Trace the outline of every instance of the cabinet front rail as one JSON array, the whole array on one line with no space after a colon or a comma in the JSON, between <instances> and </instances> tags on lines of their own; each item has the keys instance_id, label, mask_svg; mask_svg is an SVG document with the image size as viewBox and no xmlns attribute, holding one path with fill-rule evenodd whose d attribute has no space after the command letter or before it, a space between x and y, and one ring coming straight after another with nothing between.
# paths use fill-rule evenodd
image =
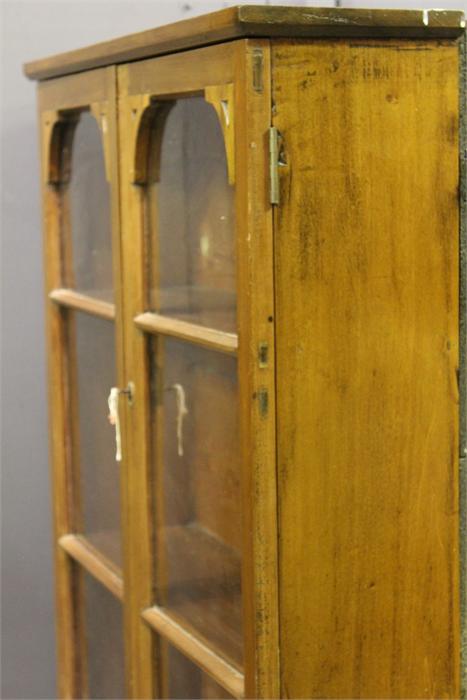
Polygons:
<instances>
[{"instance_id":1,"label":"cabinet front rail","mask_svg":"<svg viewBox=\"0 0 467 700\"><path fill-rule=\"evenodd\" d=\"M88 543L84 537L73 534L68 534L59 538L58 543L61 548L74 560L80 564L83 568L102 584L119 600L123 600L123 584L122 577L115 570L113 566L104 556Z\"/></svg>"},{"instance_id":2,"label":"cabinet front rail","mask_svg":"<svg viewBox=\"0 0 467 700\"><path fill-rule=\"evenodd\" d=\"M164 316L154 313L146 312L136 316L134 320L136 326L140 329L150 333L168 335L174 337L215 350L235 355L238 348L238 336L233 333L224 332L219 330L201 326L200 325Z\"/></svg>"},{"instance_id":3,"label":"cabinet front rail","mask_svg":"<svg viewBox=\"0 0 467 700\"><path fill-rule=\"evenodd\" d=\"M244 698L244 675L225 660L219 656L203 642L185 629L166 612L157 606L142 611L142 617L153 629L189 658L207 673L220 685L236 698Z\"/></svg>"},{"instance_id":4,"label":"cabinet front rail","mask_svg":"<svg viewBox=\"0 0 467 700\"><path fill-rule=\"evenodd\" d=\"M49 294L49 299L62 306L80 311L109 320L115 320L115 305L111 303L68 289L61 288L52 290Z\"/></svg>"}]
</instances>

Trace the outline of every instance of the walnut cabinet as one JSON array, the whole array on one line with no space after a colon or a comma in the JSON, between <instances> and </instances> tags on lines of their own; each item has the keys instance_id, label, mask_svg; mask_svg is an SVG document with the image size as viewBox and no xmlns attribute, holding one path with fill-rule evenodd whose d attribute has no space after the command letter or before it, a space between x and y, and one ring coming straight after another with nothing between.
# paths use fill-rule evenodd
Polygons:
<instances>
[{"instance_id":1,"label":"walnut cabinet","mask_svg":"<svg viewBox=\"0 0 467 700\"><path fill-rule=\"evenodd\" d=\"M463 540L461 536L464 439L459 398L464 387L461 256L465 226L465 22L460 12L351 10L243 6L34 62L24 68L38 83L45 254L60 696L70 698L458 698L462 689Z\"/></svg>"}]
</instances>

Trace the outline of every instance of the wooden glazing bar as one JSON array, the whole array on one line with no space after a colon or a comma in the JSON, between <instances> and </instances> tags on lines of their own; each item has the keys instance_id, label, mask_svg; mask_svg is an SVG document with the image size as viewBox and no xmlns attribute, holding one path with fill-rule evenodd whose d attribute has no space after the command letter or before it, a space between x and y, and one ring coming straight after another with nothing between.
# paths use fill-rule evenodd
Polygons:
<instances>
[{"instance_id":1,"label":"wooden glazing bar","mask_svg":"<svg viewBox=\"0 0 467 700\"><path fill-rule=\"evenodd\" d=\"M82 311L89 314L103 318L107 320L115 320L115 305L111 303L86 295L80 293L70 289L62 289L53 289L48 295L51 300L62 306Z\"/></svg>"},{"instance_id":2,"label":"wooden glazing bar","mask_svg":"<svg viewBox=\"0 0 467 700\"><path fill-rule=\"evenodd\" d=\"M280 625L282 697L309 698L382 698L459 697L459 614L458 385L459 206L458 193L458 48L456 44L355 42L275 43L274 48L273 124L287 139L287 165L280 168L281 205L275 216L278 429ZM317 72L297 90L309 66ZM302 231L307 228L308 252L304 252ZM313 226L305 212L313 201ZM332 207L326 193L333 191Z\"/></svg>"},{"instance_id":3,"label":"wooden glazing bar","mask_svg":"<svg viewBox=\"0 0 467 700\"><path fill-rule=\"evenodd\" d=\"M101 583L116 597L120 600L123 600L123 581L121 575L118 574L113 564L104 556L88 543L84 537L72 534L68 534L59 538L58 543L62 549L96 579Z\"/></svg>"},{"instance_id":4,"label":"wooden glazing bar","mask_svg":"<svg viewBox=\"0 0 467 700\"><path fill-rule=\"evenodd\" d=\"M212 677L220 685L235 697L244 698L244 675L213 651L205 644L185 629L166 612L157 606L142 611L142 617L154 630Z\"/></svg>"},{"instance_id":5,"label":"wooden glazing bar","mask_svg":"<svg viewBox=\"0 0 467 700\"><path fill-rule=\"evenodd\" d=\"M188 322L163 316L155 313L146 312L136 316L134 320L136 326L142 330L152 333L167 335L215 350L231 354L236 354L238 347L238 337L236 334L224 332L214 329L201 326Z\"/></svg>"}]
</instances>

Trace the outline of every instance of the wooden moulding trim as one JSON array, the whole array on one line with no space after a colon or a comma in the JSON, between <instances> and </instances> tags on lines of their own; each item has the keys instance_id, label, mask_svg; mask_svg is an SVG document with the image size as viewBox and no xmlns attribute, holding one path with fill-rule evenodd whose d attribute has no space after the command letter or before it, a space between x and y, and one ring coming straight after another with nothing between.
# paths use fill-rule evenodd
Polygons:
<instances>
[{"instance_id":1,"label":"wooden moulding trim","mask_svg":"<svg viewBox=\"0 0 467 700\"><path fill-rule=\"evenodd\" d=\"M65 307L74 309L109 320L115 320L115 305L111 303L103 301L87 295L82 294L70 289L55 289L48 294L51 300Z\"/></svg>"},{"instance_id":2,"label":"wooden moulding trim","mask_svg":"<svg viewBox=\"0 0 467 700\"><path fill-rule=\"evenodd\" d=\"M456 38L464 32L465 25L462 12L437 10L395 10L373 9L286 7L260 6L233 7L137 33L28 63L23 66L27 77L40 80L99 67L142 59L243 37L317 37L321 38L344 37L355 37Z\"/></svg>"},{"instance_id":3,"label":"wooden moulding trim","mask_svg":"<svg viewBox=\"0 0 467 700\"><path fill-rule=\"evenodd\" d=\"M159 314L148 312L137 315L134 319L135 325L140 329L150 333L166 335L172 336L208 348L230 354L236 354L238 347L238 335L225 332L176 319L163 316Z\"/></svg>"},{"instance_id":4,"label":"wooden moulding trim","mask_svg":"<svg viewBox=\"0 0 467 700\"><path fill-rule=\"evenodd\" d=\"M119 600L123 601L123 582L122 577L117 571L115 566L103 555L90 544L83 536L72 534L67 534L59 538L58 543L61 548L72 558L77 562L89 573L109 590Z\"/></svg>"},{"instance_id":5,"label":"wooden moulding trim","mask_svg":"<svg viewBox=\"0 0 467 700\"><path fill-rule=\"evenodd\" d=\"M460 93L459 97L460 113L460 310L459 338L460 342L459 390L460 406L460 435L459 444L460 452L459 475L460 531L460 548L461 574L460 579L461 607L461 698L467 698L467 511L466 507L467 501L467 361L466 357L467 353L467 111L464 107L467 103L467 36L464 35L460 47Z\"/></svg>"},{"instance_id":6,"label":"wooden moulding trim","mask_svg":"<svg viewBox=\"0 0 467 700\"><path fill-rule=\"evenodd\" d=\"M214 652L205 644L185 629L166 612L157 606L142 611L142 618L158 633L214 679L220 685L236 698L244 698L244 675Z\"/></svg>"}]
</instances>

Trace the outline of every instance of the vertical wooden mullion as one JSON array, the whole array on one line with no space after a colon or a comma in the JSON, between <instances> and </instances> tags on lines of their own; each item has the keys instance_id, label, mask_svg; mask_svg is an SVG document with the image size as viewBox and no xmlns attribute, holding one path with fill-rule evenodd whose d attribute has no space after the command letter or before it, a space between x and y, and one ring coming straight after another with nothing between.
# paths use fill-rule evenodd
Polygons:
<instances>
[{"instance_id":1,"label":"vertical wooden mullion","mask_svg":"<svg viewBox=\"0 0 467 700\"><path fill-rule=\"evenodd\" d=\"M125 529L126 555L124 564L126 647L127 661L129 670L128 697L144 699L154 697L154 642L151 630L142 622L141 611L152 604L153 592L152 538L150 527L151 489L149 452L150 448L148 362L145 336L134 325L133 319L145 304L144 273L144 205L142 188L134 182L135 151L141 117L148 104L146 97L134 99L127 94L127 66L118 67L118 104L121 222L123 290L122 318L124 327L125 383L132 381L135 387L134 400L131 405L126 401L122 409L124 419L124 432L122 436L125 454L124 462L126 491L125 515L126 523Z\"/></svg>"},{"instance_id":2,"label":"vertical wooden mullion","mask_svg":"<svg viewBox=\"0 0 467 700\"><path fill-rule=\"evenodd\" d=\"M124 345L124 307L122 257L120 202L120 189L118 111L117 107L118 97L117 70L115 66L106 68L106 87L107 101L99 115L99 105L93 105L92 111L100 123L104 146L107 179L110 187L111 199L113 294L116 311L114 330L115 336L117 386L122 389L127 386L125 368ZM131 556L131 546L128 534L130 515L128 499L128 487L129 459L127 451L127 445L123 439L123 453L119 471L121 539L124 584L123 609L125 651L128 634L128 619L127 612L129 583L127 577L127 563ZM130 693L132 670L130 656L125 652L125 681L127 696L131 697ZM122 437L126 434L124 405L129 401L125 393L120 399L120 410Z\"/></svg>"},{"instance_id":3,"label":"vertical wooden mullion","mask_svg":"<svg viewBox=\"0 0 467 700\"><path fill-rule=\"evenodd\" d=\"M237 44L235 97L236 161L243 166L236 168L236 198L238 241L238 298L240 417L243 462L244 516L244 549L242 582L244 610L245 662L245 698L279 698L279 667L277 565L277 503L276 480L274 332L274 281L272 208L268 196L269 171L268 132L271 122L270 42L266 40L245 40ZM259 364L259 343L267 345L267 362Z\"/></svg>"}]
</instances>

